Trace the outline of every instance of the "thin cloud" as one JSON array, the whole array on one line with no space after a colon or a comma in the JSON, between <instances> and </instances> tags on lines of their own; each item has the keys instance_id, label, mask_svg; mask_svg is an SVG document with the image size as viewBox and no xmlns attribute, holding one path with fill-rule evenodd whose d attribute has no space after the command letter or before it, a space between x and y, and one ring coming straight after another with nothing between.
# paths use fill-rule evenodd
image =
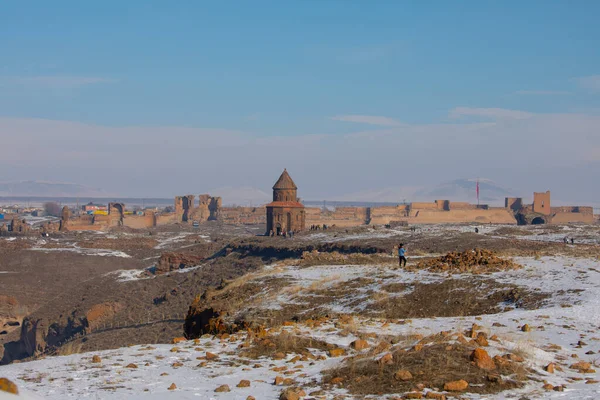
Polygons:
<instances>
[{"instance_id":1,"label":"thin cloud","mask_svg":"<svg viewBox=\"0 0 600 400\"><path fill-rule=\"evenodd\" d=\"M600 91L600 75L592 75L590 76L575 78L575 80L579 85L579 86L583 88L588 89L595 91Z\"/></svg>"},{"instance_id":2,"label":"thin cloud","mask_svg":"<svg viewBox=\"0 0 600 400\"><path fill-rule=\"evenodd\" d=\"M480 108L458 107L450 111L449 117L456 119L468 116L472 116L488 118L497 120L502 119L513 119L517 120L526 119L531 117L535 114L523 111L498 108Z\"/></svg>"},{"instance_id":3,"label":"thin cloud","mask_svg":"<svg viewBox=\"0 0 600 400\"><path fill-rule=\"evenodd\" d=\"M332 120L347 122L361 123L365 124L381 126L392 126L396 127L406 125L401 122L391 118L382 116L355 115L341 115L337 116L331 117Z\"/></svg>"},{"instance_id":4,"label":"thin cloud","mask_svg":"<svg viewBox=\"0 0 600 400\"><path fill-rule=\"evenodd\" d=\"M552 95L567 95L571 94L570 92L566 91L560 91L540 90L520 90L515 92L515 94L520 95L540 95L542 96L547 95L551 96Z\"/></svg>"},{"instance_id":5,"label":"thin cloud","mask_svg":"<svg viewBox=\"0 0 600 400\"><path fill-rule=\"evenodd\" d=\"M0 83L7 85L15 85L31 87L36 87L56 89L65 88L76 88L84 86L107 83L113 83L117 81L109 78L95 77L71 76L32 76L26 77L20 76L12 77L0 77Z\"/></svg>"}]
</instances>

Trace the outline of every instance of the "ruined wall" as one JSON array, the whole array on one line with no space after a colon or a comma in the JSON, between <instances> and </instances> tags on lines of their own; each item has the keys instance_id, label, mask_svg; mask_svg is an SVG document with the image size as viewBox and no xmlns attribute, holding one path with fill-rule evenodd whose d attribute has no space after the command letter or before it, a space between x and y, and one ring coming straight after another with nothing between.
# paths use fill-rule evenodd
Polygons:
<instances>
[{"instance_id":1,"label":"ruined wall","mask_svg":"<svg viewBox=\"0 0 600 400\"><path fill-rule=\"evenodd\" d=\"M92 230L96 231L108 229L109 225L109 217L106 215L89 215L85 214L85 215L70 218L66 226L66 230L71 231ZM97 217L103 217L98 219Z\"/></svg>"},{"instance_id":2,"label":"ruined wall","mask_svg":"<svg viewBox=\"0 0 600 400\"><path fill-rule=\"evenodd\" d=\"M438 205L434 202L415 202L411 203L411 209L416 209L423 210L432 209L430 210L438 209Z\"/></svg>"},{"instance_id":3,"label":"ruined wall","mask_svg":"<svg viewBox=\"0 0 600 400\"><path fill-rule=\"evenodd\" d=\"M264 207L224 207L219 210L219 220L226 224L242 225L257 224L266 224L266 208Z\"/></svg>"},{"instance_id":4,"label":"ruined wall","mask_svg":"<svg viewBox=\"0 0 600 400\"><path fill-rule=\"evenodd\" d=\"M543 193L534 193L533 212L534 212L546 215L550 215L551 213L550 191Z\"/></svg>"},{"instance_id":5,"label":"ruined wall","mask_svg":"<svg viewBox=\"0 0 600 400\"><path fill-rule=\"evenodd\" d=\"M410 213L415 215L408 219L409 223L425 224L432 223L462 223L475 222L482 223L505 224L516 224L517 222L513 213L504 208L491 208L487 209L461 210L440 211L428 210L414 210Z\"/></svg>"},{"instance_id":6,"label":"ruined wall","mask_svg":"<svg viewBox=\"0 0 600 400\"><path fill-rule=\"evenodd\" d=\"M583 206L560 206L558 207L552 207L550 211L554 214L563 213L577 213L593 215L593 207Z\"/></svg>"},{"instance_id":7,"label":"ruined wall","mask_svg":"<svg viewBox=\"0 0 600 400\"><path fill-rule=\"evenodd\" d=\"M553 224L581 223L591 224L594 223L594 215L585 213L573 212L561 212L553 215L550 222Z\"/></svg>"},{"instance_id":8,"label":"ruined wall","mask_svg":"<svg viewBox=\"0 0 600 400\"><path fill-rule=\"evenodd\" d=\"M477 204L473 204L466 202L449 202L449 210L474 210L478 209L478 205Z\"/></svg>"},{"instance_id":9,"label":"ruined wall","mask_svg":"<svg viewBox=\"0 0 600 400\"><path fill-rule=\"evenodd\" d=\"M388 224L393 222L402 221L406 220L410 215L410 205L399 205L397 206L390 206L376 207L370 208L369 214L370 216L369 223L372 225L382 225Z\"/></svg>"},{"instance_id":10,"label":"ruined wall","mask_svg":"<svg viewBox=\"0 0 600 400\"><path fill-rule=\"evenodd\" d=\"M146 213L143 215L127 215L123 220L123 226L135 229L146 229L155 226L155 217L154 213Z\"/></svg>"},{"instance_id":11,"label":"ruined wall","mask_svg":"<svg viewBox=\"0 0 600 400\"><path fill-rule=\"evenodd\" d=\"M522 198L514 197L509 197L505 198L505 208L509 209L513 211L517 211L523 207L523 202Z\"/></svg>"},{"instance_id":12,"label":"ruined wall","mask_svg":"<svg viewBox=\"0 0 600 400\"><path fill-rule=\"evenodd\" d=\"M334 210L323 210L317 207L309 207L304 209L306 210L306 226L309 227L312 225L326 225L330 226L335 225L341 227L349 227L363 225L366 223L368 215L368 209L364 207L339 207Z\"/></svg>"},{"instance_id":13,"label":"ruined wall","mask_svg":"<svg viewBox=\"0 0 600 400\"><path fill-rule=\"evenodd\" d=\"M156 224L157 226L171 224L173 224L177 222L177 217L176 213L164 213L160 214L155 214Z\"/></svg>"}]
</instances>

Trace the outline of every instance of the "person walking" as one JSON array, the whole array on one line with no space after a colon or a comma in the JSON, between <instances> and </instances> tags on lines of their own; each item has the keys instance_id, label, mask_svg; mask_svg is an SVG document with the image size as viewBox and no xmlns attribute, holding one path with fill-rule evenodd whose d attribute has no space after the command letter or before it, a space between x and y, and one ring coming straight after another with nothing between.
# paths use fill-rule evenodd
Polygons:
<instances>
[{"instance_id":1,"label":"person walking","mask_svg":"<svg viewBox=\"0 0 600 400\"><path fill-rule=\"evenodd\" d=\"M403 262L405 267L406 265L407 260L405 256L406 250L405 251L404 246L401 242L398 247L399 265L401 268Z\"/></svg>"}]
</instances>

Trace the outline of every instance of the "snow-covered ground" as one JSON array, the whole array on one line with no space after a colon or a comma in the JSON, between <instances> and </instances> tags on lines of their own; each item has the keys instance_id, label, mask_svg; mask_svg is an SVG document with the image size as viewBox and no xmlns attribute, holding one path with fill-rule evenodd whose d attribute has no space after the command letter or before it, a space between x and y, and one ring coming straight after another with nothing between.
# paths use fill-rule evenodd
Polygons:
<instances>
[{"instance_id":1,"label":"snow-covered ground","mask_svg":"<svg viewBox=\"0 0 600 400\"><path fill-rule=\"evenodd\" d=\"M76 247L54 248L42 248L35 247L27 250L33 251L52 252L71 252L84 255L99 256L105 256L127 258L131 258L130 255L122 251L107 249L84 248Z\"/></svg>"},{"instance_id":2,"label":"snow-covered ground","mask_svg":"<svg viewBox=\"0 0 600 400\"><path fill-rule=\"evenodd\" d=\"M543 308L532 310L515 308L503 313L468 317L425 318L402 321L355 317L355 331L345 333L334 320L317 327L298 324L284 329L346 348L361 333L371 332L381 335L427 335L445 331L463 332L476 322L482 330L498 337L499 341L492 341L486 349L492 356L517 350L525 356L525 365L535 371L540 381L529 381L524 388L489 395L461 394L464 399L600 399L600 373L584 373L568 368L573 362L586 361L597 365L600 355L600 264L597 259L556 257L515 258L524 268L485 275L500 282L513 284L551 294ZM282 360L266 359L247 359L241 356L238 346L245 341L245 332L228 339L204 337L197 342L187 341L174 345L136 346L107 351L50 358L0 367L0 375L13 380L21 388L45 399L165 399L246 399L250 394L258 399L278 399L282 388L272 384L276 376L292 377L307 393L320 389L322 372L343 362L343 356L307 362L289 362L293 354ZM317 281L324 287L349 281L356 278L385 275L386 282L438 282L447 276L424 271L410 272L378 266L335 266L300 267L292 266L265 268L269 274L290 278L299 286L308 288ZM554 385L566 385L565 391L544 391L541 380L546 380ZM551 374L542 369L552 361L564 369ZM336 394L344 394L344 389L326 390L325 399L333 399ZM229 385L231 392L215 393L215 388L224 384ZM282 295L268 302L289 302L291 296ZM249 389L235 387L243 379L251 381ZM207 351L218 355L218 360L204 361ZM102 363L91 363L92 355L100 355ZM472 275L463 273L452 278L470 279ZM287 366L288 375L272 369ZM525 323L532 327L529 332L520 329ZM317 356L325 354L313 348L312 353ZM135 363L138 368L126 368L129 363ZM178 389L167 390L173 382ZM330 305L334 309L342 303ZM369 339L374 346L376 339Z\"/></svg>"}]
</instances>

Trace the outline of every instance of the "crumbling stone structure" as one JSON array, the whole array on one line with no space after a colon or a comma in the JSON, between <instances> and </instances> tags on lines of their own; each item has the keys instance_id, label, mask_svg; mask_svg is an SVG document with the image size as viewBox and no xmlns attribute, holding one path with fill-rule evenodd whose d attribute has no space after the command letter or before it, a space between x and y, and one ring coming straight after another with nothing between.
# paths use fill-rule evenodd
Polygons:
<instances>
[{"instance_id":1,"label":"crumbling stone structure","mask_svg":"<svg viewBox=\"0 0 600 400\"><path fill-rule=\"evenodd\" d=\"M305 214L305 207L299 200L297 196L297 187L285 168L283 172L273 187L273 201L266 205L267 225L266 235L272 234L279 235L288 232L296 232L304 230L306 221Z\"/></svg>"},{"instance_id":2,"label":"crumbling stone structure","mask_svg":"<svg viewBox=\"0 0 600 400\"><path fill-rule=\"evenodd\" d=\"M70 220L71 216L71 212L67 206L63 206L61 214L61 218L59 230L62 231L68 231L69 229Z\"/></svg>"},{"instance_id":3,"label":"crumbling stone structure","mask_svg":"<svg viewBox=\"0 0 600 400\"><path fill-rule=\"evenodd\" d=\"M190 216L194 208L194 203L195 195L186 195L184 196L179 196L175 197L175 213L177 221L183 222L187 222L190 220Z\"/></svg>"},{"instance_id":4,"label":"crumbling stone structure","mask_svg":"<svg viewBox=\"0 0 600 400\"><path fill-rule=\"evenodd\" d=\"M530 224L569 223L585 223L590 224L594 223L593 207L573 206L551 207L551 194L549 190L543 193L534 193L534 197L533 204L527 205L522 205L517 209L512 208L515 212L515 216L519 224L526 225ZM506 198L506 203L510 202L510 198Z\"/></svg>"}]
</instances>

